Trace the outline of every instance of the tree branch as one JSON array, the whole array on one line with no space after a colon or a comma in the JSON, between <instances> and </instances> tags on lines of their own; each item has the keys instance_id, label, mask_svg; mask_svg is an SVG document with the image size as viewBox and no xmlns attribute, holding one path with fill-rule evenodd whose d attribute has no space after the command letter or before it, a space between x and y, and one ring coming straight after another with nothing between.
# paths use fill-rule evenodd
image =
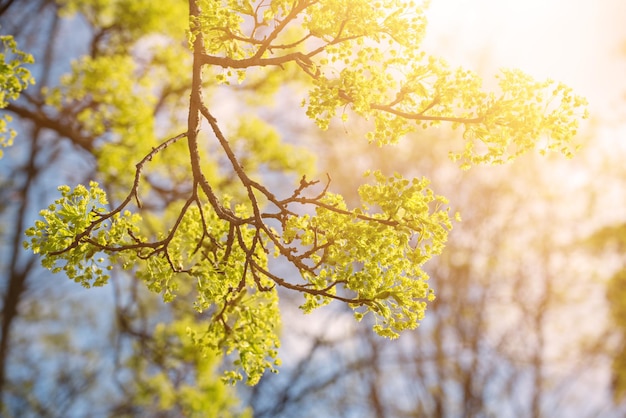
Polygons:
<instances>
[{"instance_id":1,"label":"tree branch","mask_svg":"<svg viewBox=\"0 0 626 418\"><path fill-rule=\"evenodd\" d=\"M83 135L78 131L69 125L61 123L58 119L54 119L50 117L41 110L34 111L18 105L14 103L9 103L5 109L24 119L29 120L38 126L44 128L49 129L64 137L69 139L75 144L89 152L93 152L93 138Z\"/></svg>"}]
</instances>

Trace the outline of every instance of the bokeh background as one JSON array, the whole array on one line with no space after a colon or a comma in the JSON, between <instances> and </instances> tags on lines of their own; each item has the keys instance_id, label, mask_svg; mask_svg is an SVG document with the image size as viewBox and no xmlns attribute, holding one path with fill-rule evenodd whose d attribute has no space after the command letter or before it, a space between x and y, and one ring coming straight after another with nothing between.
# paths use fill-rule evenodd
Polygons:
<instances>
[{"instance_id":1,"label":"bokeh background","mask_svg":"<svg viewBox=\"0 0 626 418\"><path fill-rule=\"evenodd\" d=\"M624 353L624 329L619 317L620 299L615 275L624 267L623 245L626 210L626 3L620 0L434 0L428 9L429 30L423 48L454 66L473 68L491 85L500 68L519 68L539 79L549 78L564 82L589 100L590 119L582 123L578 139L582 147L575 157L527 155L508 165L461 170L446 157L451 145L459 141L458 133L443 127L413 134L397 145L379 148L362 140L366 128L357 122L335 123L323 134L291 110L300 105L287 93L264 116L279 121L282 135L316 154L318 173L331 173L333 189L351 200L366 168L379 165L386 173L401 172L406 176L429 177L436 192L445 195L464 220L455 225L445 252L427 265L437 297L421 327L392 342L375 337L366 323L356 324L348 308L333 304L305 317L297 308L301 301L297 296L283 294L281 305L284 321L281 373L264 377L256 388L236 387L242 407L261 417L621 417L626 413L617 359ZM10 306L17 308L9 339L3 339L6 373L3 397L20 416L150 416L146 410L128 408L125 389L132 376L121 361L133 345L120 335L119 313L140 300L151 300L146 329L169 317L166 308L123 281L101 289L86 289L39 268L37 258L21 249L23 231L56 196L56 185L86 182L93 162L69 143L55 142L33 162L34 133L24 130L0 162L0 278L4 319ZM52 24L54 7L43 1L19 1L0 17L0 32L15 33L25 47L33 45L33 54L46 54L37 29ZM85 52L81 39L86 30L80 19L63 21L55 41L63 45L48 76L53 79L69 69L69 59ZM217 118L226 121L238 104L221 95ZM11 286L21 279L24 289L18 300L12 299ZM50 163L35 171L43 159ZM164 410L158 416L177 416Z\"/></svg>"}]
</instances>

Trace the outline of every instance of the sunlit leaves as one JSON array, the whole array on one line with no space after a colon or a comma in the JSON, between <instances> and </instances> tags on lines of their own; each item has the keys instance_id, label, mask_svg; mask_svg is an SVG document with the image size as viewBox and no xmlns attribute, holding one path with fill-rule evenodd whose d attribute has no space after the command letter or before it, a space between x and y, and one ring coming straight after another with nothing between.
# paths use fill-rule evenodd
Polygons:
<instances>
[{"instance_id":1,"label":"sunlit leaves","mask_svg":"<svg viewBox=\"0 0 626 418\"><path fill-rule=\"evenodd\" d=\"M46 209L39 212L43 219L35 222L35 226L28 229L25 234L31 239L23 244L35 253L41 253L43 266L55 272L64 271L67 277L86 287L105 285L109 277L105 261L94 246L87 242L78 242L73 246L75 237L87 229L100 215L104 211L103 207L107 202L104 192L98 187L97 183L92 182L89 189L81 185L72 190L67 186L58 187L62 196ZM97 239L101 239L105 232L100 230ZM69 251L63 251L70 247Z\"/></svg>"},{"instance_id":2,"label":"sunlit leaves","mask_svg":"<svg viewBox=\"0 0 626 418\"><path fill-rule=\"evenodd\" d=\"M29 84L34 84L34 80L29 70L23 65L33 63L34 59L31 55L19 50L15 41L12 36L0 36L0 109L5 108L9 102L17 99L22 91L27 88ZM3 154L2 148L12 145L16 132L8 127L7 123L11 121L10 115L1 115L0 120L0 159Z\"/></svg>"},{"instance_id":3,"label":"sunlit leaves","mask_svg":"<svg viewBox=\"0 0 626 418\"><path fill-rule=\"evenodd\" d=\"M465 166L480 163L500 163L508 161L532 149L539 148L541 152L552 151L559 152L570 158L577 147L573 140L577 132L579 118L586 116L586 101L580 97L573 95L571 88L551 81L539 82L518 70L503 70L499 78L500 94L490 93L479 108L477 114L481 119L481 123L465 124L464 138L468 141L465 152L452 154L454 159L462 159Z\"/></svg>"},{"instance_id":4,"label":"sunlit leaves","mask_svg":"<svg viewBox=\"0 0 626 418\"><path fill-rule=\"evenodd\" d=\"M230 354L236 351L239 357L233 364L237 367L228 374L230 381L243 379L239 369L245 372L251 384L257 382L265 370L274 367L279 343L277 333L280 322L276 291L267 280L253 277L249 270L246 252L239 246L234 246L228 223L219 219L209 206L202 208L190 207L167 234L161 234L155 243L145 243L144 226L141 217L128 211L121 213L106 213L103 207L107 202L104 192L93 181L88 189L81 185L72 190L66 186L59 187L62 196L46 210L41 211L42 219L25 233L30 238L24 245L36 253L42 253L42 264L54 272L63 271L69 278L87 287L104 285L109 279L107 259L133 271L136 278L143 281L149 290L161 294L165 302L170 302L177 296L181 280L195 285L196 301L194 305L197 312L212 311L212 319L206 326L200 339L194 332L193 339L205 349ZM254 239L253 229L245 228L239 231L241 240L249 246ZM258 246L255 256L257 264L266 265L266 254Z\"/></svg>"},{"instance_id":5,"label":"sunlit leaves","mask_svg":"<svg viewBox=\"0 0 626 418\"><path fill-rule=\"evenodd\" d=\"M314 216L295 217L289 220L283 236L290 243L297 239L302 246L316 250L311 256L311 260L317 267L309 274L305 274L303 278L309 282L312 289L335 293L339 287L356 296L351 304L359 319L366 313L372 313L376 319L375 332L394 339L401 330L416 328L424 315L427 301L434 297L426 281L428 277L421 267L431 257L441 252L451 225L447 210L442 207L447 203L445 199L434 194L428 187L428 181L424 179L407 180L399 176L387 178L378 172L374 172L375 184L364 184L359 191L363 206L349 212L341 196L329 194L324 197ZM332 300L328 296L312 292L305 295L306 301L302 308L307 312Z\"/></svg>"},{"instance_id":6,"label":"sunlit leaves","mask_svg":"<svg viewBox=\"0 0 626 418\"><path fill-rule=\"evenodd\" d=\"M235 38L244 36L240 27L244 20L240 13L240 10L249 10L252 6L246 7L243 3L250 3L239 1L230 1L231 5L235 6L234 10L228 7L224 7L223 1L201 0L199 4L202 14L197 23L199 27L198 28L203 34L207 53L226 56L238 59L246 56L246 51L241 45L246 45ZM193 42L194 36L193 31L190 42Z\"/></svg>"},{"instance_id":7,"label":"sunlit leaves","mask_svg":"<svg viewBox=\"0 0 626 418\"><path fill-rule=\"evenodd\" d=\"M410 180L374 171L372 182L359 187L360 206L350 209L342 197L329 191L330 184L314 193L316 183L302 176L299 185L290 184L290 173L306 174L312 159L280 138L281 123L270 124L256 106L264 106L291 81L297 81L309 91L303 102L308 117L324 130L338 114L344 122L353 116L372 122L368 139L382 145L397 142L407 133L447 123L462 131L466 149L450 151L463 168L480 163L503 163L534 148L571 154L578 121L584 114L585 101L562 84L536 81L519 71L502 71L497 91L486 91L475 72L450 68L443 60L425 54L420 48L426 25L423 8L414 2L395 0L281 0L265 1L235 0L190 2L189 14L178 2L65 0L63 13L81 12L100 36L90 55L78 60L57 87L47 92L47 104L71 113L74 126L93 141L100 174L117 206L108 210L102 190L95 184L61 189L62 195L28 231L27 247L42 255L44 265L86 286L103 285L108 277L104 270L118 264L166 302L176 304L183 298L192 313L185 312L187 335L206 354L224 353L233 362L224 379L255 384L266 370L275 370L279 340L278 286L303 294L305 313L336 299L351 307L357 320L373 315L375 333L391 338L418 326L433 295L422 265L442 251L451 226L446 199L430 191L427 178ZM213 116L210 94L232 93L236 106L224 125ZM281 277L269 268L268 253L281 258L299 273L299 280ZM277 173L282 186L273 191L260 180ZM189 24L189 51L182 48L182 20ZM166 386L165 375L155 375L153 393ZM172 132L183 132L160 144L156 139ZM191 90L191 99L183 110L176 107ZM206 319L205 324L189 318L192 314ZM219 96L218 105L232 102ZM165 407L176 400L164 397Z\"/></svg>"},{"instance_id":8,"label":"sunlit leaves","mask_svg":"<svg viewBox=\"0 0 626 418\"><path fill-rule=\"evenodd\" d=\"M586 100L573 94L568 86L550 81L539 82L518 70L503 70L499 78L499 91L489 92L482 89L482 80L474 73L461 69L451 71L445 62L411 51L390 54L392 58L381 55L376 48L367 46L358 49L358 53L346 52L346 62L339 65L329 65L329 70L322 69L319 77L313 80L314 87L305 103L308 116L315 120L320 128L327 129L338 109L349 109L367 119L374 119L374 128L368 135L369 140L382 144L395 143L407 133L446 122L462 129L467 142L464 151L451 151L451 159L460 160L463 168L482 163L501 163L506 162L532 149L555 151L571 157L577 146L573 141L580 119L586 117ZM334 67L342 70L330 70Z\"/></svg>"}]
</instances>

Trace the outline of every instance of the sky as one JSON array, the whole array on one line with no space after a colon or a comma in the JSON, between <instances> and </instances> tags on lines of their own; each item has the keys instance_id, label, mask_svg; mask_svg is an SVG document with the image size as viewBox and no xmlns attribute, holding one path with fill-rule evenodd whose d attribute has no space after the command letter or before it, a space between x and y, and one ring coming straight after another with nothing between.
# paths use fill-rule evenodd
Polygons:
<instances>
[{"instance_id":1,"label":"sky","mask_svg":"<svg viewBox=\"0 0 626 418\"><path fill-rule=\"evenodd\" d=\"M589 102L590 119L582 122L579 137L587 149L584 157L578 154L562 176L570 183L601 174L603 178L599 184L602 189L604 212L597 217L606 223L626 221L626 212L613 209L617 201L620 208L624 198L624 186L621 180L626 174L621 168L626 157L626 27L626 0L433 0L427 13L429 25L424 45L427 51L445 58L453 66L461 66L477 70L484 76L494 75L499 68L518 68L540 80L548 78L564 83L573 88L575 94L586 97Z\"/></svg>"},{"instance_id":2,"label":"sky","mask_svg":"<svg viewBox=\"0 0 626 418\"><path fill-rule=\"evenodd\" d=\"M426 42L429 48L440 49L445 58L452 64L475 66L476 57L482 57L496 67L519 68L539 79L551 78L568 84L578 93L588 98L591 112L613 117L612 112L618 111L624 114L624 94L626 90L626 34L626 1L616 0L433 0L428 13L429 27Z\"/></svg>"}]
</instances>

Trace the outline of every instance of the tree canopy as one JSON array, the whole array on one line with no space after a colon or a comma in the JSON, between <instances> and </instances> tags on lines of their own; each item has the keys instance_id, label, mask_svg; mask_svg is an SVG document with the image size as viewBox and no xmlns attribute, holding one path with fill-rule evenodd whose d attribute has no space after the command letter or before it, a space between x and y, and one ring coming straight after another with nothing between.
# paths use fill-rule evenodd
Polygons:
<instances>
[{"instance_id":1,"label":"tree canopy","mask_svg":"<svg viewBox=\"0 0 626 418\"><path fill-rule=\"evenodd\" d=\"M87 287L107 285L110 275L125 271L186 313L171 334L191 341L204 353L224 353L234 361L223 377L232 382L245 378L254 385L266 370L277 370L280 319L278 288L302 294L304 313L336 300L350 306L357 320L371 315L375 332L390 339L418 326L434 296L423 265L443 250L451 224L447 199L430 189L428 178L405 179L400 174L387 174L373 167L364 174L369 181L358 189L360 204L350 207L341 194L333 193L330 175L313 175L310 159L284 137L285 123L265 118L260 109L285 94L299 97L305 114L323 131L336 123L359 119L370 129L363 139L384 146L401 140L409 133L449 123L465 141L460 150L451 146L450 156L463 170L477 164L502 164L531 150L560 152L570 157L577 148L575 137L579 120L586 116L585 101L560 82L535 80L518 70L502 70L495 91L484 89L480 78L471 70L450 68L443 59L425 53L420 46L426 29L425 6L412 1L314 0L230 1L190 0L188 7L180 2L62 0L61 16L82 15L95 37L88 53L73 62L70 71L29 105L9 103L7 110L40 123L95 156L96 173L88 185L60 186L58 199L40 212L41 217L26 233L25 247L40 255L44 266ZM12 99L31 79L18 63L2 69L13 87L5 97ZM215 114L233 102L233 113L219 122ZM295 117L297 110L285 109L286 118ZM22 63L28 56L17 54Z\"/></svg>"}]
</instances>

